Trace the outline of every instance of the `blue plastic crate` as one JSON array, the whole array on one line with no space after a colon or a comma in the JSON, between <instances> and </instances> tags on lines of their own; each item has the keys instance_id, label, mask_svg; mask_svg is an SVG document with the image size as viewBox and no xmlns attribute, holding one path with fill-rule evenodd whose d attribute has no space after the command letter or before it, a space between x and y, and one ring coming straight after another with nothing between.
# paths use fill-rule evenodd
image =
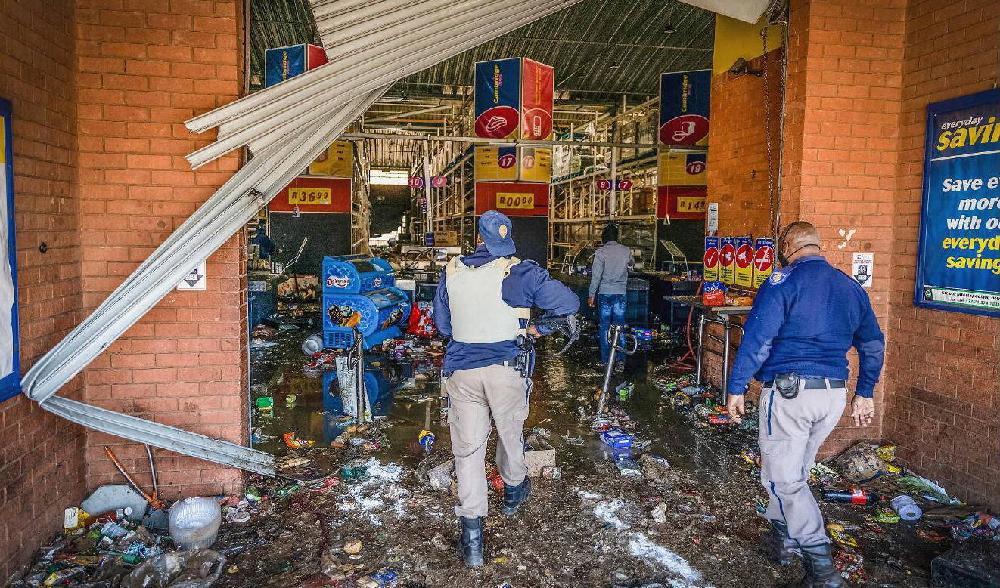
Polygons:
<instances>
[{"instance_id":1,"label":"blue plastic crate","mask_svg":"<svg viewBox=\"0 0 1000 588\"><path fill-rule=\"evenodd\" d=\"M352 347L354 343L354 331L328 331L323 332L324 347L330 349L347 349Z\"/></svg>"}]
</instances>

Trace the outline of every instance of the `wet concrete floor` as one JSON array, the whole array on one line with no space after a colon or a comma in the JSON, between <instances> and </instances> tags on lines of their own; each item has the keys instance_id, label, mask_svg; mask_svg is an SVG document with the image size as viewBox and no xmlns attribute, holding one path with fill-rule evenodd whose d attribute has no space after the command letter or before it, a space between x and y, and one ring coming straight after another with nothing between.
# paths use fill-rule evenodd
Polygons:
<instances>
[{"instance_id":1,"label":"wet concrete floor","mask_svg":"<svg viewBox=\"0 0 1000 588\"><path fill-rule=\"evenodd\" d=\"M383 416L367 434L380 448L329 450L329 445L348 425L338 416L334 373L304 373L305 357L298 348L307 332L281 332L274 347L252 351L252 395L274 397L273 417L254 416L256 446L282 456L305 457L312 478L328 475L350 459L377 460L366 482L344 482L321 490L301 488L266 504L251 528L225 530L221 542L239 546L234 571L223 578L224 585L372 586L370 575L389 568L398 573L401 586L613 586L789 586L803 576L800 564L782 568L770 562L759 540L767 525L754 509L764 497L756 469L739 455L755 446L754 433L736 428L695 427L690 414L677 411L658 385L677 377L663 366L671 351L662 349L635 355L613 382L632 381L636 387L630 400L610 405L630 415L625 421L639 439L651 443L644 453L666 460L640 460L643 476L623 476L590 426L595 392L603 378L596 361L596 344L584 341L564 356L555 357L555 341L541 344L526 434L533 433L556 450L561 479L536 479L531 500L511 519L499 514L497 495L492 495L486 533L488 566L475 572L463 568L453 547L457 532L450 493L430 488L420 474L449 458L448 430L443 421L433 360L425 355L414 361L394 361L372 354L384 393L373 406L373 414ZM909 531L896 528L863 534L870 544L863 567L866 586L927 586L930 559L944 547L912 544ZM313 450L289 450L280 437L290 431L317 444ZM428 428L438 437L429 457L415 441L421 430ZM861 520L849 507L823 505L829 516ZM256 481L276 497L292 482ZM344 548L354 540L362 541L361 553L351 554ZM416 375L416 383L388 393Z\"/></svg>"}]
</instances>

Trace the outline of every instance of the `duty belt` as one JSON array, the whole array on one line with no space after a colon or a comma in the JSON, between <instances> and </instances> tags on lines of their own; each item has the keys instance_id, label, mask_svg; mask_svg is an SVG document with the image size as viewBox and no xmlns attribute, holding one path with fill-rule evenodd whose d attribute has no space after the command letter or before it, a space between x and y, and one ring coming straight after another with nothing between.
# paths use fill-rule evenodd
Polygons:
<instances>
[{"instance_id":1,"label":"duty belt","mask_svg":"<svg viewBox=\"0 0 1000 588\"><path fill-rule=\"evenodd\" d=\"M831 389L846 388L846 380L840 379L818 378L801 378L801 380L804 384L804 389ZM763 385L766 388L773 387L775 381L764 382Z\"/></svg>"}]
</instances>

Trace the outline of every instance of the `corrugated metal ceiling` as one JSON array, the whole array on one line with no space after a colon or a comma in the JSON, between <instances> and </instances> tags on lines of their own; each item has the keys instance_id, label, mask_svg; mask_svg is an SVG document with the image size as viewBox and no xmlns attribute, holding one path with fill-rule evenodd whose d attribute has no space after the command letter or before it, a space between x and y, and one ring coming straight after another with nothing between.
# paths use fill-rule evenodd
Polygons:
<instances>
[{"instance_id":1,"label":"corrugated metal ceiling","mask_svg":"<svg viewBox=\"0 0 1000 588\"><path fill-rule=\"evenodd\" d=\"M445 95L449 87L471 85L475 61L515 56L528 57L554 66L557 74L556 85L558 91L568 91L574 100L611 101L625 93L637 98L656 95L658 75L662 72L710 68L714 33L714 16L707 11L672 0L585 0L580 3L480 46L398 82L389 92L390 96L426 97ZM316 42L318 38L306 0L251 0L251 76L260 78L265 48L300 42Z\"/></svg>"}]
</instances>

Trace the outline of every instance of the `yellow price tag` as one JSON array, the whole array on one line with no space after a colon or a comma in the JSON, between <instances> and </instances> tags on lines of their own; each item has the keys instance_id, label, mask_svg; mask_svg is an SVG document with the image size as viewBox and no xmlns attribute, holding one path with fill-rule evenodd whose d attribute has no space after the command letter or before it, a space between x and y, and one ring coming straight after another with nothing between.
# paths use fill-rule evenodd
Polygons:
<instances>
[{"instance_id":1,"label":"yellow price tag","mask_svg":"<svg viewBox=\"0 0 1000 588\"><path fill-rule=\"evenodd\" d=\"M290 187L288 190L288 203L291 205L328 205L332 204L332 190L328 188L302 187Z\"/></svg>"},{"instance_id":2,"label":"yellow price tag","mask_svg":"<svg viewBox=\"0 0 1000 588\"><path fill-rule=\"evenodd\" d=\"M499 192L496 196L496 204L497 208L515 209L535 209L534 194L530 193L517 193Z\"/></svg>"},{"instance_id":3,"label":"yellow price tag","mask_svg":"<svg viewBox=\"0 0 1000 588\"><path fill-rule=\"evenodd\" d=\"M678 213L696 213L705 212L706 208L705 197L678 197L677 202L677 209Z\"/></svg>"}]
</instances>

